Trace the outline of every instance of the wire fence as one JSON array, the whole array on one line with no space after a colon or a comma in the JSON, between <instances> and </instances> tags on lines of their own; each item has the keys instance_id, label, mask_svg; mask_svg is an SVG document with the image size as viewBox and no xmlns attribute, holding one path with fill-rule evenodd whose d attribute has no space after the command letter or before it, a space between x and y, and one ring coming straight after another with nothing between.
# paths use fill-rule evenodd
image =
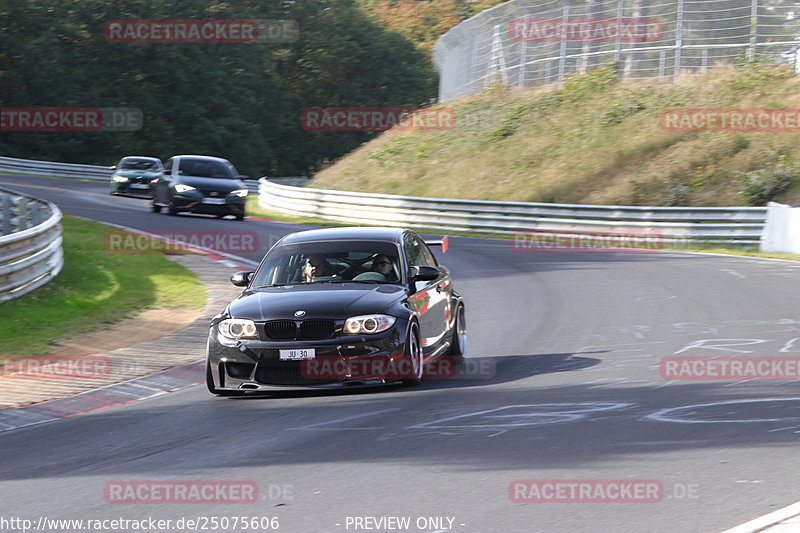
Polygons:
<instances>
[{"instance_id":1,"label":"wire fence","mask_svg":"<svg viewBox=\"0 0 800 533\"><path fill-rule=\"evenodd\" d=\"M526 88L557 83L569 74L585 72L607 62L615 62L620 77L626 79L661 77L670 78L684 72L704 71L717 65L734 63L738 59L753 60L767 55L792 64L800 73L800 1L764 0L585 0L578 2L559 0L512 0L478 14L451 29L437 41L434 51L434 62L440 76L439 101L445 101L480 92L489 85L499 83L511 87Z\"/></svg>"}]
</instances>

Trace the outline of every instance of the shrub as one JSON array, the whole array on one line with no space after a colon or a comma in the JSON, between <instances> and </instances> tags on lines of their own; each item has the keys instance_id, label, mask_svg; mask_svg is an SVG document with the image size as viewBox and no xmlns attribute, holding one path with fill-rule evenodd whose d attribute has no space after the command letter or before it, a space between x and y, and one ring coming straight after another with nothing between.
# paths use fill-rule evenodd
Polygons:
<instances>
[{"instance_id":1,"label":"shrub","mask_svg":"<svg viewBox=\"0 0 800 533\"><path fill-rule=\"evenodd\" d=\"M743 174L739 181L739 192L751 206L762 206L790 188L794 180L800 177L800 165L787 163L783 157L777 164L761 169Z\"/></svg>"}]
</instances>

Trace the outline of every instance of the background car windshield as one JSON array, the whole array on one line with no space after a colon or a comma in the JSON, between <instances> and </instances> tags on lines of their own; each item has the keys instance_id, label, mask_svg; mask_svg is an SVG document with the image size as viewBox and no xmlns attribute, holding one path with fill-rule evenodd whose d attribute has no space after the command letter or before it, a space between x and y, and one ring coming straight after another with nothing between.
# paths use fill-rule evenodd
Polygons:
<instances>
[{"instance_id":1,"label":"background car windshield","mask_svg":"<svg viewBox=\"0 0 800 533\"><path fill-rule=\"evenodd\" d=\"M181 159L179 166L179 174L188 176L214 178L235 179L236 177L235 169L230 165L219 161L196 159Z\"/></svg>"},{"instance_id":2,"label":"background car windshield","mask_svg":"<svg viewBox=\"0 0 800 533\"><path fill-rule=\"evenodd\" d=\"M140 159L127 159L122 161L119 168L123 170L153 170L157 169L157 164L155 161Z\"/></svg>"},{"instance_id":3,"label":"background car windshield","mask_svg":"<svg viewBox=\"0 0 800 533\"><path fill-rule=\"evenodd\" d=\"M278 246L270 252L256 273L252 284L253 288L274 285L289 285L313 283L332 282L399 283L402 279L397 245L389 242L381 242L360 241L358 242L320 242Z\"/></svg>"}]
</instances>

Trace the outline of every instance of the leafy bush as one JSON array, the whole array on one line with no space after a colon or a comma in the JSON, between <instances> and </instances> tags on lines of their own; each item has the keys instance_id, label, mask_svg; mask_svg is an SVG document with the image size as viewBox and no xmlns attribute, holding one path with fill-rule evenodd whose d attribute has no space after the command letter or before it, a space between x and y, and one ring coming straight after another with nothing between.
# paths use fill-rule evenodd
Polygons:
<instances>
[{"instance_id":1,"label":"leafy bush","mask_svg":"<svg viewBox=\"0 0 800 533\"><path fill-rule=\"evenodd\" d=\"M625 104L615 103L605 115L602 123L606 126L612 126L621 123L626 118L646 109L646 106L638 103L630 104Z\"/></svg>"},{"instance_id":2,"label":"leafy bush","mask_svg":"<svg viewBox=\"0 0 800 533\"><path fill-rule=\"evenodd\" d=\"M673 184L666 188L663 202L663 206L674 207L686 206L689 202L691 195L691 188L684 184Z\"/></svg>"},{"instance_id":3,"label":"leafy bush","mask_svg":"<svg viewBox=\"0 0 800 533\"><path fill-rule=\"evenodd\" d=\"M778 163L772 166L743 174L739 181L739 192L751 206L762 206L790 188L794 180L800 178L800 165L796 163L790 164L782 157Z\"/></svg>"},{"instance_id":4,"label":"leafy bush","mask_svg":"<svg viewBox=\"0 0 800 533\"><path fill-rule=\"evenodd\" d=\"M566 100L573 101L577 101L600 94L615 84L617 80L616 64L610 64L583 74L573 74L566 76L563 89L559 92Z\"/></svg>"}]
</instances>

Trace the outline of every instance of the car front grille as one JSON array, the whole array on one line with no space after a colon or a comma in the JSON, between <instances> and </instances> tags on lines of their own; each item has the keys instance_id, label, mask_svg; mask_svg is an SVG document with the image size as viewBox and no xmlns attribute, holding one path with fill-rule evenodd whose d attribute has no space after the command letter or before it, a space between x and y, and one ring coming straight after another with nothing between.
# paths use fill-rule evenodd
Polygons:
<instances>
[{"instance_id":1,"label":"car front grille","mask_svg":"<svg viewBox=\"0 0 800 533\"><path fill-rule=\"evenodd\" d=\"M329 338L333 335L335 328L335 324L333 320L315 319L310 319L302 322L300 326L300 333L303 339L312 340L320 340Z\"/></svg>"},{"instance_id":2,"label":"car front grille","mask_svg":"<svg viewBox=\"0 0 800 533\"><path fill-rule=\"evenodd\" d=\"M334 320L324 319L310 319L302 321L280 320L269 321L265 323L265 333L270 339L277 340L320 340L327 339L333 336L336 328L336 324Z\"/></svg>"},{"instance_id":3,"label":"car front grille","mask_svg":"<svg viewBox=\"0 0 800 533\"><path fill-rule=\"evenodd\" d=\"M295 340L297 336L297 326L295 322L290 320L277 320L273 321L265 322L265 332L268 337L275 340Z\"/></svg>"}]
</instances>

